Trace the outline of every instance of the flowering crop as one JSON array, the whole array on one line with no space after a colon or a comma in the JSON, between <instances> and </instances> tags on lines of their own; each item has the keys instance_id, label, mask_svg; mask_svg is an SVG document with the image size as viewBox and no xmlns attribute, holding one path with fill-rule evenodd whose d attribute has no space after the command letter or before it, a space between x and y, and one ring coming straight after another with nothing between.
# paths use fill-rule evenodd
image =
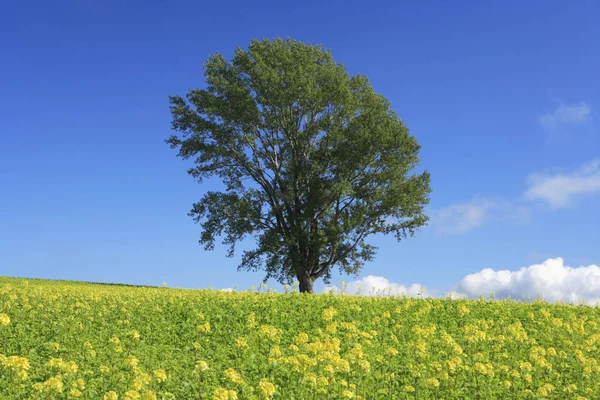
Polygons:
<instances>
[{"instance_id":1,"label":"flowering crop","mask_svg":"<svg viewBox=\"0 0 600 400\"><path fill-rule=\"evenodd\" d=\"M293 291L287 294L133 287L67 282L0 278L0 399L102 399L106 400L149 399L444 399L462 398L499 399L600 399L600 308L535 302L367 297L340 295L304 295Z\"/></svg>"}]
</instances>

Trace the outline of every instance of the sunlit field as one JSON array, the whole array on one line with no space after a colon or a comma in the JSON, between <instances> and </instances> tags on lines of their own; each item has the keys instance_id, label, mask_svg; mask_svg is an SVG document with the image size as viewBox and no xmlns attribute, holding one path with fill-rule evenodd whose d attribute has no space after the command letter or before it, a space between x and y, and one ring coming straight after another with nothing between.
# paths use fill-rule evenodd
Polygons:
<instances>
[{"instance_id":1,"label":"sunlit field","mask_svg":"<svg viewBox=\"0 0 600 400\"><path fill-rule=\"evenodd\" d=\"M0 399L426 399L600 399L600 310L596 307L508 301L393 298L322 294L304 295L289 287L288 293L258 292L260 288L244 292L228 292L90 284L71 282L0 278Z\"/></svg>"}]
</instances>

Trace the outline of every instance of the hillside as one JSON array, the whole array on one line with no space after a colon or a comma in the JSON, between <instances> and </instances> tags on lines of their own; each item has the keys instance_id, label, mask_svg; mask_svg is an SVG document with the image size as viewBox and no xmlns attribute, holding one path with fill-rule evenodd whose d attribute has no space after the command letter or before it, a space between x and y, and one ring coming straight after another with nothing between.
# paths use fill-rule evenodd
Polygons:
<instances>
[{"instance_id":1,"label":"hillside","mask_svg":"<svg viewBox=\"0 0 600 400\"><path fill-rule=\"evenodd\" d=\"M59 399L76 398L99 399L391 399L517 398L600 399L600 309L595 307L502 301L431 299L233 292L106 285L72 282L0 278L0 399Z\"/></svg>"}]
</instances>

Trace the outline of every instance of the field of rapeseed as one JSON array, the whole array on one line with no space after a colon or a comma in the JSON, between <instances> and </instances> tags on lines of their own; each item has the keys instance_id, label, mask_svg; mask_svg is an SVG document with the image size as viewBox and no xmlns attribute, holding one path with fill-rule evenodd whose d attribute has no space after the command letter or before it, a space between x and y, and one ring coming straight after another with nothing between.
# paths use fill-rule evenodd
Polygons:
<instances>
[{"instance_id":1,"label":"field of rapeseed","mask_svg":"<svg viewBox=\"0 0 600 400\"><path fill-rule=\"evenodd\" d=\"M260 293L255 291L229 293L206 290L188 290L101 285L67 282L0 278L0 399L307 399L600 399L600 309L594 307L506 301L429 299L319 295Z\"/></svg>"}]
</instances>

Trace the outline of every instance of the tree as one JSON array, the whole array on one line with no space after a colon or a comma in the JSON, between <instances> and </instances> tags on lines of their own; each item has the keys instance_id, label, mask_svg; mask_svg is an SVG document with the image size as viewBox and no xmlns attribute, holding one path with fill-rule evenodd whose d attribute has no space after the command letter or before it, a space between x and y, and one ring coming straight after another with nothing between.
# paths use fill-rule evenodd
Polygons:
<instances>
[{"instance_id":1,"label":"tree","mask_svg":"<svg viewBox=\"0 0 600 400\"><path fill-rule=\"evenodd\" d=\"M408 175L418 163L420 146L391 107L388 100L374 91L366 77L360 75L350 76L342 64L334 62L330 50L296 41L279 39L272 40L253 40L246 51L238 48L229 62L220 54L211 55L205 64L206 89L190 90L185 101L181 96L170 96L173 130L182 134L171 136L167 141L183 159L193 158L196 165L187 172L200 182L207 177L218 176L224 184L224 191L208 191L189 213L202 227L200 242L208 250L213 250L216 237L223 237L223 244L229 245L228 256L233 256L236 243L249 236L255 237L257 248L244 252L238 270L266 270L265 282L272 278L283 284L298 280L300 291L312 293L314 280L321 278L329 284L332 269L337 266L342 273L357 274L365 262L373 259L377 248L364 242L368 235L394 233L398 241L413 234L428 221L422 210L429 201L430 177L428 172Z\"/></svg>"}]
</instances>

